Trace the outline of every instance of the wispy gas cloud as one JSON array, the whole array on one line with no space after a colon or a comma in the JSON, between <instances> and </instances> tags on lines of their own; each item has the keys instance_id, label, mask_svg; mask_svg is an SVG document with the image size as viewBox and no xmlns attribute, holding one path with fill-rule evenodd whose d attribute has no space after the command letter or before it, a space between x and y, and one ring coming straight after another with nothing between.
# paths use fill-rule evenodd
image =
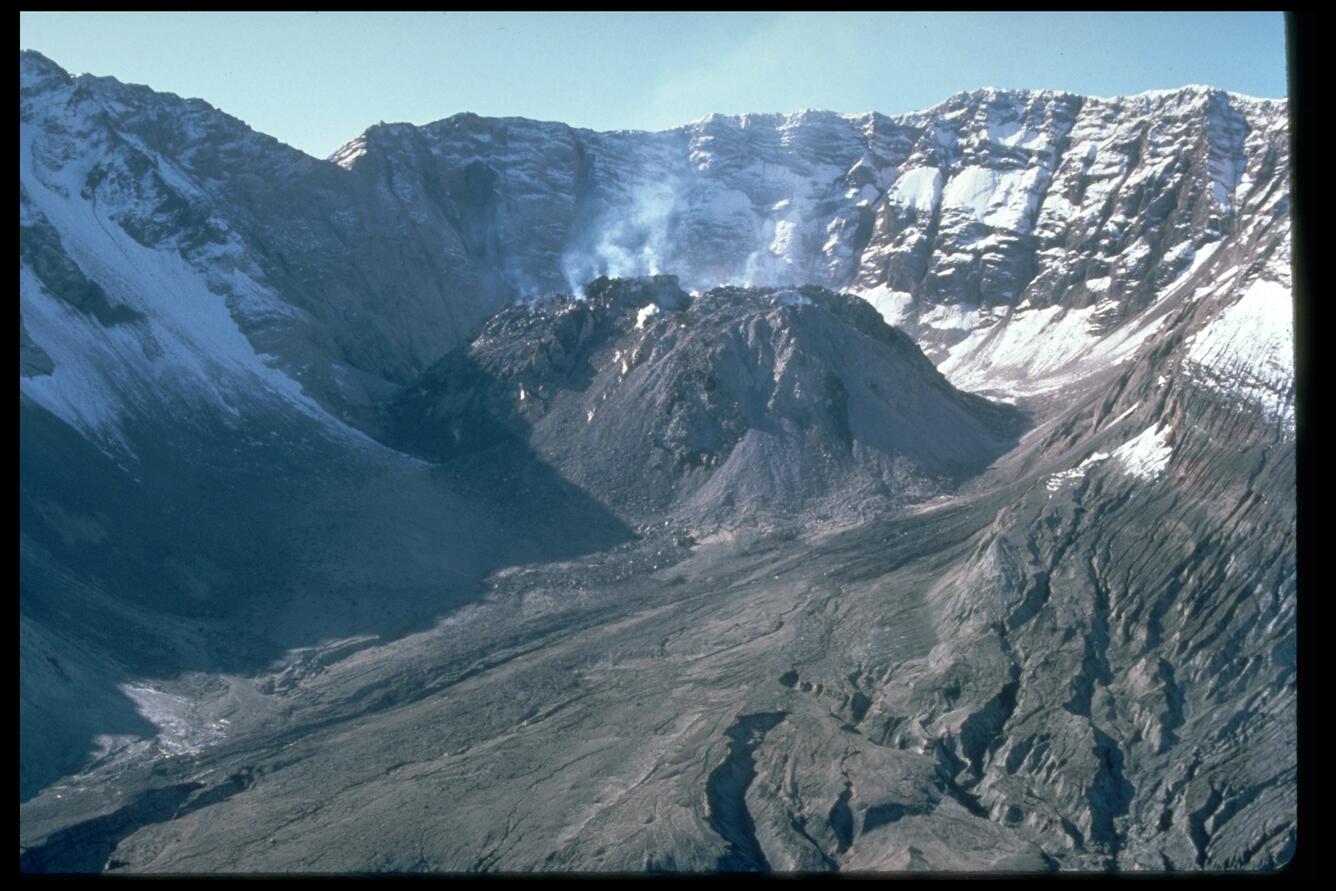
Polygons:
<instances>
[{"instance_id":1,"label":"wispy gas cloud","mask_svg":"<svg viewBox=\"0 0 1336 891\"><path fill-rule=\"evenodd\" d=\"M627 277L659 274L665 271L664 262L669 246L669 231L674 219L678 195L676 180L640 183L633 188L625 205L610 209L593 229L593 237L583 240L583 247L568 250L562 260L563 274L572 293L579 295L582 284L598 276Z\"/></svg>"}]
</instances>

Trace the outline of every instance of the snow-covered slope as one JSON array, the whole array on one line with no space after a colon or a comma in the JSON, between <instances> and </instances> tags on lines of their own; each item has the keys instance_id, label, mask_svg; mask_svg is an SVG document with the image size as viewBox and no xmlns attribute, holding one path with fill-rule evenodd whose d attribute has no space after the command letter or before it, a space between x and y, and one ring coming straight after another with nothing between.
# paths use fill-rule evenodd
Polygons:
<instances>
[{"instance_id":1,"label":"snow-covered slope","mask_svg":"<svg viewBox=\"0 0 1336 891\"><path fill-rule=\"evenodd\" d=\"M192 415L239 415L248 402L278 399L297 411L325 419L333 429L344 427L301 391L298 383L275 368L242 332L228 306L242 306L250 315L290 315L294 311L246 273L244 248L232 238L193 252L193 263L168 247L149 246L133 238L112 215L79 193L100 158L76 153L53 175L39 179L32 157L33 137L30 127L20 125L20 215L21 237L20 298L21 329L49 359L48 367L20 374L20 392L91 437L106 442L123 442L119 426L128 411L159 411L164 403L185 421ZM96 295L84 305L71 304L70 293Z\"/></svg>"},{"instance_id":2,"label":"snow-covered slope","mask_svg":"<svg viewBox=\"0 0 1336 891\"><path fill-rule=\"evenodd\" d=\"M84 372L63 371L41 336L34 330L51 311L36 283L53 274L89 280L115 304L140 313L103 345L118 357L112 377L153 378L152 361L116 344L150 329L200 347L166 352L180 362L188 351L235 367L240 361L291 398L312 401L343 420L368 426L373 403L431 361L510 297L489 272L466 257L457 232L445 219L415 220L377 188L360 186L334 164L308 158L201 102L95 77L74 78L36 53L20 53L20 156L21 266L36 278L21 278L21 354L34 358L30 373L53 366L53 380L29 386L49 404L74 402L65 379L79 376L85 397L95 389ZM181 387L209 390L213 383L196 374Z\"/></svg>"}]
</instances>

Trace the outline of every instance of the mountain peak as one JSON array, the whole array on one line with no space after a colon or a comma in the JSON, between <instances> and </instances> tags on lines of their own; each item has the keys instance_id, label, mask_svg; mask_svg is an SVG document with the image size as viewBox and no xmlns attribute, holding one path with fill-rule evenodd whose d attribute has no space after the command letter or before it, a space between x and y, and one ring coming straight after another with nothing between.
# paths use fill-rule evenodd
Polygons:
<instances>
[{"instance_id":1,"label":"mountain peak","mask_svg":"<svg viewBox=\"0 0 1336 891\"><path fill-rule=\"evenodd\" d=\"M72 76L59 65L38 51L23 49L20 52L20 84L21 90L39 87L50 83L68 81Z\"/></svg>"}]
</instances>

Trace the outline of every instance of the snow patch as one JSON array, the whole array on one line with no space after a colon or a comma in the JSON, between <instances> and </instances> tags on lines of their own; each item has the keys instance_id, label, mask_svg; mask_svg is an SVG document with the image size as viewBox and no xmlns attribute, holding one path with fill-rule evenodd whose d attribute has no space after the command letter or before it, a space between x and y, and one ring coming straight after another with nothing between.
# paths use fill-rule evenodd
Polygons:
<instances>
[{"instance_id":1,"label":"snow patch","mask_svg":"<svg viewBox=\"0 0 1336 891\"><path fill-rule=\"evenodd\" d=\"M1075 467L1052 475L1046 482L1046 487L1049 492L1057 492L1064 484L1084 478L1090 467L1099 462L1108 459L1111 455L1101 452L1095 452Z\"/></svg>"},{"instance_id":2,"label":"snow patch","mask_svg":"<svg viewBox=\"0 0 1336 891\"><path fill-rule=\"evenodd\" d=\"M227 719L208 721L199 714L195 703L185 697L169 693L152 684L140 682L119 684L121 691L134 702L138 713L157 728L155 742L160 751L169 756L179 756L197 753L206 746L219 742L226 734Z\"/></svg>"},{"instance_id":3,"label":"snow patch","mask_svg":"<svg viewBox=\"0 0 1336 891\"><path fill-rule=\"evenodd\" d=\"M942 172L936 168L918 168L903 173L896 181L889 195L891 201L900 206L913 209L920 212L930 212L938 202L942 192Z\"/></svg>"},{"instance_id":4,"label":"snow patch","mask_svg":"<svg viewBox=\"0 0 1336 891\"><path fill-rule=\"evenodd\" d=\"M943 209L961 213L989 227L1021 232L1027 231L1038 205L1038 192L1044 172L1039 168L1020 170L1000 171L978 166L970 166L963 169L950 180L941 196Z\"/></svg>"},{"instance_id":5,"label":"snow patch","mask_svg":"<svg viewBox=\"0 0 1336 891\"><path fill-rule=\"evenodd\" d=\"M913 308L913 298L909 292L895 291L885 284L873 288L855 292L875 308L888 325L900 326L910 314Z\"/></svg>"},{"instance_id":6,"label":"snow patch","mask_svg":"<svg viewBox=\"0 0 1336 891\"><path fill-rule=\"evenodd\" d=\"M1270 416L1284 419L1291 428L1294 422L1293 409L1294 370L1293 304L1289 287L1274 281L1258 278L1251 283L1238 300L1228 306L1205 327L1188 339L1187 359L1194 379L1213 391L1242 397L1263 407Z\"/></svg>"},{"instance_id":7,"label":"snow patch","mask_svg":"<svg viewBox=\"0 0 1336 891\"><path fill-rule=\"evenodd\" d=\"M1187 280L1212 257L1223 242L1216 241L1193 249L1189 242L1188 249L1194 251L1191 262L1161 293L1167 294L1180 284ZM1223 280L1224 276L1216 280L1215 284L1219 284ZM1199 293L1194 296L1194 300L1201 295Z\"/></svg>"},{"instance_id":8,"label":"snow patch","mask_svg":"<svg viewBox=\"0 0 1336 891\"><path fill-rule=\"evenodd\" d=\"M984 328L964 317L960 327L974 329L961 341L950 348L948 355L939 365L939 369L955 386L969 390L996 390L1016 396L1030 395L1055 388L1062 382L1045 379L1087 354L1095 339L1090 333L1090 322L1095 308L1068 310L1058 306L1039 309L1017 309Z\"/></svg>"},{"instance_id":9,"label":"snow patch","mask_svg":"<svg viewBox=\"0 0 1336 891\"><path fill-rule=\"evenodd\" d=\"M1172 455L1172 448L1167 441L1172 428L1167 425L1148 428L1139 435L1116 449L1111 456L1126 472L1143 480L1152 480L1159 476L1166 468Z\"/></svg>"},{"instance_id":10,"label":"snow patch","mask_svg":"<svg viewBox=\"0 0 1336 891\"><path fill-rule=\"evenodd\" d=\"M1144 313L1111 332L1102 335L1101 320L1113 306L1107 301L1077 310L1057 306L1030 308L1025 303L996 317L985 314L956 311L929 324L944 329L951 322L970 333L949 348L937 367L957 388L998 396L1025 397L1046 393L1073 383L1098 368L1131 361L1141 346L1162 327L1168 316ZM947 315L939 309L928 315Z\"/></svg>"}]
</instances>

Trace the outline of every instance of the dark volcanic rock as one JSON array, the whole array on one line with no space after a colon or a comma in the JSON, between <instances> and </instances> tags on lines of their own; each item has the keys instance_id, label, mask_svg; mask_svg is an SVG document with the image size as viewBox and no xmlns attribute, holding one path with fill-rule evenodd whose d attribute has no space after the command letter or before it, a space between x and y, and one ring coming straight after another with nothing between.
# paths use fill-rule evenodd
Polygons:
<instances>
[{"instance_id":1,"label":"dark volcanic rock","mask_svg":"<svg viewBox=\"0 0 1336 891\"><path fill-rule=\"evenodd\" d=\"M665 512L695 521L738 522L815 507L844 518L923 500L977 474L1014 443L1024 423L1018 411L954 390L906 335L890 327L863 300L810 286L797 289L720 288L689 298L670 276L640 280L597 280L586 287L587 300L561 297L507 310L490 320L471 344L449 354L394 404L394 441L403 448L442 460L518 437L575 483L629 520L643 522Z\"/></svg>"}]
</instances>

